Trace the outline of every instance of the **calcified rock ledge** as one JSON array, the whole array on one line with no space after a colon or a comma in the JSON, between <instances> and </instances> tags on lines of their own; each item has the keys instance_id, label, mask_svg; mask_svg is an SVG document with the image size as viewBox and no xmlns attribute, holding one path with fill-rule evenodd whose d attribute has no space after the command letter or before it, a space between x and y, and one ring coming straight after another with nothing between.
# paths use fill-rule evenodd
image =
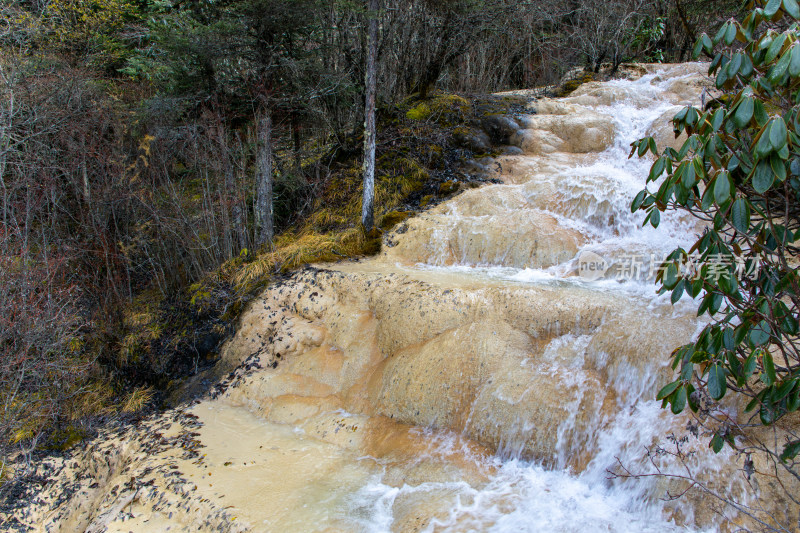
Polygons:
<instances>
[{"instance_id":1,"label":"calcified rock ledge","mask_svg":"<svg viewBox=\"0 0 800 533\"><path fill-rule=\"evenodd\" d=\"M242 315L236 336L225 345L218 371L226 376L206 399L120 432L105 434L87 447L41 466L53 480L35 500L6 522L16 527L47 531L576 531L591 524L608 531L662 531L693 527L729 529L747 520L696 488L677 501L661 501L665 494L679 494L690 486L684 480L647 476L657 472L680 475L690 471L710 489L779 517L798 515L765 464L756 464L757 473L748 481L742 472L742 458L725 451L715 457L707 451L707 436L692 433L689 420L665 414L651 398L672 371L665 366L669 354L700 328L690 302L675 307L653 295L652 285L637 280L616 283L627 255L666 252L700 228L690 219L665 220L659 234L643 229L626 207L642 183L647 163L625 160L631 139L648 133L674 144L662 119L696 98L706 84L704 65L646 66L629 71L630 81L585 84L569 99L532 101L530 116L514 118L520 129L508 140L524 153L490 161L502 183L466 192L405 223L386 238L384 255L373 260L307 269L266 290ZM575 257L584 250L601 255L610 264L604 279L585 281L576 276ZM608 470L621 466L646 477L609 479ZM657 450L682 449L684 462Z\"/></svg>"}]
</instances>

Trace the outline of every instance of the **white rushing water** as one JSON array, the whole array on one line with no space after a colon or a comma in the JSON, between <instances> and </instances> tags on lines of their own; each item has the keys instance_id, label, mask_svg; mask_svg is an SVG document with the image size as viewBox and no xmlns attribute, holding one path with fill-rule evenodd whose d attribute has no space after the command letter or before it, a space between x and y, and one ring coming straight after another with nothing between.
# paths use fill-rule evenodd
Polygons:
<instances>
[{"instance_id":1,"label":"white rushing water","mask_svg":"<svg viewBox=\"0 0 800 533\"><path fill-rule=\"evenodd\" d=\"M407 485L399 488L383 484L379 474L353 497L351 512L360 516L358 522L365 531L389 531L392 523L392 506L398 495L437 492L450 493L453 504L448 517L434 519L424 531L573 532L580 531L647 532L684 530L663 513L666 491L660 478L620 479L608 473L621 464L640 474L653 474L657 464L663 473L685 474L681 467L662 455L649 462L644 452L670 432L671 417L653 400L656 369L619 365L611 381L619 394L613 420L604 420L600 414L589 435L576 435L572 430L581 398L577 396L567 408L570 413L559 425L557 453L550 462L520 460L515 442L500 447L494 460L498 468L488 484L478 489L464 483ZM472 263L466 260L444 267L438 257L412 267L396 266L402 271L420 270L520 284L554 287L575 286L598 293L619 294L660 305L668 302L668 296L656 296L654 281L645 275L636 280L624 274L593 280L573 275L581 252L594 252L613 265L640 256L645 270L654 256L658 260L677 247L690 247L697 231L696 221L671 213L663 217L659 228L642 227L643 214L630 212L630 202L644 186L653 159L628 157L631 142L647 135L653 123L676 105L664 99L665 90L682 77L659 81L659 74L649 74L635 81L618 80L607 83L617 95L613 103L587 107L612 118L616 132L615 142L605 151L585 157L578 165L562 167L556 172L534 173L518 184L494 186L517 189L532 207L554 216L561 226L575 229L589 238L573 259L544 268L520 268L494 263ZM591 336L566 335L551 341L547 348L553 365L540 371L569 377L578 391L586 377L582 370ZM571 472L570 458L588 443L592 448L590 462L581 472ZM731 457L723 453L715 457L695 458L694 468L713 470ZM696 304L687 299L677 305L676 314L692 312ZM569 349L570 358L559 361L558 350ZM447 213L457 222L461 215L455 206ZM691 517L691 507L682 507L684 517ZM443 231L433 239L452 239ZM492 187L485 187L484 194L492 195Z\"/></svg>"}]
</instances>

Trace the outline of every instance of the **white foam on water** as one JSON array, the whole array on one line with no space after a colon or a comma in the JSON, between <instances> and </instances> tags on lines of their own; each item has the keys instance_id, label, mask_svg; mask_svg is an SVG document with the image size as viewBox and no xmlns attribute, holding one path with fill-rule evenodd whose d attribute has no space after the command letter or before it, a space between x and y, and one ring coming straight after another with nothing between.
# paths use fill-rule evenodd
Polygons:
<instances>
[{"instance_id":1,"label":"white foam on water","mask_svg":"<svg viewBox=\"0 0 800 533\"><path fill-rule=\"evenodd\" d=\"M669 440L677 421L652 398L655 377L661 367L634 369L635 365L617 364L615 370L607 368L609 383L618 393L617 408L611 420L602 418L579 439L573 434L574 418L581 402L578 396L568 407L568 415L553 438L558 440L554 469L520 459L502 445L492 461L497 470L485 485L477 487L464 483L426 483L416 486L390 487L377 476L351 499L359 525L366 531L391 531L394 504L400 498L416 493L450 494L451 500L424 531L555 532L598 531L629 533L698 530L674 524L667 516L663 478L648 477L656 472L683 475L683 466L665 451L672 445L707 447L706 439L681 432L681 442ZM607 259L610 265L619 264L626 254L663 256L677 247L688 248L695 239L697 222L679 213L665 213L659 228L642 227L643 213L630 213L630 202L643 187L653 159L629 157L630 143L645 136L652 123L673 106L662 98L666 86L677 78L661 81L656 73L634 81L608 82L626 96L610 105L593 108L613 118L618 133L613 145L584 165L556 173L530 176L532 181L515 186L526 195L530 204L541 208L553 199L536 197L554 190L529 184L536 180L554 187L562 202L550 212L562 225L576 229L591 238L573 260L545 269L511 268L495 264L446 266L426 264L397 268L458 275L505 283L546 287L568 287L625 296L648 303L652 310L668 307L670 294L657 295L653 278L586 280L574 274L580 252L591 251ZM591 357L593 365L605 367L609 354L588 353L592 335L557 337L546 350L553 362L541 372L573 377L570 385L580 390L584 383L585 358ZM688 467L714 472L722 462L735 460L726 449L719 455L691 454ZM575 443L592 442L591 458L582 472L570 472L570 456L578 451ZM673 316L692 314L698 303L686 297L674 307ZM617 478L608 473L622 464L645 476L634 479ZM688 523L692 523L692 508L674 502ZM572 360L560 360L556 352L571 349ZM447 240L444 229L434 240ZM698 320L697 334L705 323Z\"/></svg>"},{"instance_id":2,"label":"white foam on water","mask_svg":"<svg viewBox=\"0 0 800 533\"><path fill-rule=\"evenodd\" d=\"M497 468L486 483L477 487L458 481L425 483L395 487L384 484L380 475L374 476L362 489L352 496L348 515L361 531L390 532L395 519L393 507L399 499L415 495L438 504L436 516L423 531L552 532L598 531L620 533L699 531L715 531L715 528L701 529L678 525L669 518L669 497L662 484L663 478L647 477L658 470L665 474L684 475L683 466L655 447L656 443L664 444L662 450L669 450L674 443L660 440L673 421L656 401L645 401L621 410L612 424L600 433L593 458L583 473L575 474L563 469L550 469L533 462L517 459L484 458L487 465ZM687 467L694 469L716 470L722 462L736 460L725 450L714 459L698 454L687 457ZM633 480L610 475L621 464L643 477ZM683 437L682 446L705 444L694 437ZM691 508L679 507L690 524L692 515Z\"/></svg>"},{"instance_id":3,"label":"white foam on water","mask_svg":"<svg viewBox=\"0 0 800 533\"><path fill-rule=\"evenodd\" d=\"M433 519L423 531L480 532L556 532L573 533L577 531L626 533L700 531L680 526L662 517L662 505L655 503L644 505L633 502L629 492L612 487L603 487L579 476L571 476L520 460L509 460L501 465L497 474L483 488L475 489L466 483L427 483L416 486L393 487L383 484L377 476L354 497L361 503L353 507L354 514L361 515L355 522L361 530L378 533L392 531L393 516L392 507L399 497L421 493L437 497L443 492L451 493L452 504L438 517Z\"/></svg>"},{"instance_id":4,"label":"white foam on water","mask_svg":"<svg viewBox=\"0 0 800 533\"><path fill-rule=\"evenodd\" d=\"M574 262L581 252L590 251L606 259L608 263L622 268L636 257L647 263L660 263L674 248L689 248L702 228L690 215L674 212L663 212L659 228L642 225L645 215L641 212L630 213L630 205L637 193L644 189L653 157L629 157L632 142L645 136L656 121L674 106L664 95L667 87L681 77L661 80L659 74L651 74L634 81L617 80L607 83L619 93L615 102L609 105L584 106L611 118L617 133L613 144L602 153L588 155L580 166L569 166L560 163L546 172L533 173L521 184L490 186L484 189L487 196L496 197L497 210L507 212L513 209L503 191L515 191L519 197L527 199L531 213L541 211L555 218L560 227L577 231L589 240L571 261L546 269L540 274L543 281L549 275L564 277L573 271ZM503 215L470 216L476 223L468 225L470 233L466 235L458 223L463 217L454 202L438 227L434 228L430 244L432 252L427 262L442 267L451 250L449 243L451 238L473 243L470 247L488 245L492 233L487 228L504 223ZM482 263L470 262L465 248L463 257L456 258L461 266L476 267L501 267L507 258L495 254ZM548 156L530 156L534 160ZM645 275L644 283L652 283ZM468 256L475 257L474 250Z\"/></svg>"},{"instance_id":5,"label":"white foam on water","mask_svg":"<svg viewBox=\"0 0 800 533\"><path fill-rule=\"evenodd\" d=\"M585 248L594 250L629 250L639 248L666 253L679 246L686 247L692 244L697 222L689 216L674 212L664 212L658 229L642 225L644 215L640 212L630 213L630 205L636 194L644 188L653 160L650 155L640 158L635 154L630 158L631 143L645 136L655 121L675 106L661 99L668 82L653 85L656 73L634 81L615 80L609 84L626 88L631 97L608 106L597 106L594 110L611 117L615 125L616 135L614 143L590 164L570 170L568 178L584 180L584 187L590 189L594 197L613 206L615 223L611 227L599 228L600 237Z\"/></svg>"}]
</instances>

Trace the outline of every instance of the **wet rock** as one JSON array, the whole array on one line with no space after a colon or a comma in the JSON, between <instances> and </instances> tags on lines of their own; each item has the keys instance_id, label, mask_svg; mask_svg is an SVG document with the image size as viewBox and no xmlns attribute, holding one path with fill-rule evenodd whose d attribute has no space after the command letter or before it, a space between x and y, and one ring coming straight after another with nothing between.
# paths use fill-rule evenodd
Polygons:
<instances>
[{"instance_id":1,"label":"wet rock","mask_svg":"<svg viewBox=\"0 0 800 533\"><path fill-rule=\"evenodd\" d=\"M513 156L520 155L524 154L524 151L520 148L516 146L507 146L503 148L503 155L509 155Z\"/></svg>"},{"instance_id":2,"label":"wet rock","mask_svg":"<svg viewBox=\"0 0 800 533\"><path fill-rule=\"evenodd\" d=\"M584 109L579 111L568 104L542 101L537 103L538 114L525 117L521 122L521 129L511 137L511 143L520 148L527 154L544 155L559 152L578 153L601 152L610 146L614 138L614 127L612 119L608 116Z\"/></svg>"},{"instance_id":3,"label":"wet rock","mask_svg":"<svg viewBox=\"0 0 800 533\"><path fill-rule=\"evenodd\" d=\"M491 142L497 145L504 145L509 144L511 138L519 129L519 125L514 118L504 115L490 115L483 118L481 124L482 128L488 135Z\"/></svg>"},{"instance_id":4,"label":"wet rock","mask_svg":"<svg viewBox=\"0 0 800 533\"><path fill-rule=\"evenodd\" d=\"M485 177L489 175L491 169L487 165L480 163L474 159L467 159L460 163L460 170L469 175L473 177Z\"/></svg>"},{"instance_id":5,"label":"wet rock","mask_svg":"<svg viewBox=\"0 0 800 533\"><path fill-rule=\"evenodd\" d=\"M490 152L492 148L489 136L483 131L469 128L459 127L454 130L453 137L457 145L470 150L475 153L481 154Z\"/></svg>"}]
</instances>

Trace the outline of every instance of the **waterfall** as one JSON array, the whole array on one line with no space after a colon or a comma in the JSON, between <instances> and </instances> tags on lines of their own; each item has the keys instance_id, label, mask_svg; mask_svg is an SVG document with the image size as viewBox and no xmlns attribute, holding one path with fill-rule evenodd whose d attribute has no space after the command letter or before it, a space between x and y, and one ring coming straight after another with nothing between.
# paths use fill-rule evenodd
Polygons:
<instances>
[{"instance_id":1,"label":"waterfall","mask_svg":"<svg viewBox=\"0 0 800 533\"><path fill-rule=\"evenodd\" d=\"M673 417L654 400L657 390L670 379L669 354L704 327L688 299L675 306L654 291L653 272L668 251L691 243L703 227L680 213L666 214L659 228L643 227L640 213L630 213L630 201L644 186L651 159L627 158L631 141L652 133L663 144L675 143L667 120L682 106L696 102L706 81L704 64L646 66L633 79L585 84L567 99L532 99L511 141L517 148L489 162L499 183L468 190L404 223L386 238L385 252L375 259L309 268L266 290L243 314L235 337L226 344L221 365L234 370L216 389L216 396L143 425L132 434L110 435L63 470L75 480L74 497L59 499L56 488L41 501L68 502L33 515L42 527L151 531L174 524L201 531L362 531L366 532L717 531L724 521L712 499L677 476L692 476L723 494L745 501L747 485L739 458L727 449L715 456L688 416ZM79 474L82 463L94 465L91 475Z\"/></svg>"},{"instance_id":2,"label":"waterfall","mask_svg":"<svg viewBox=\"0 0 800 533\"><path fill-rule=\"evenodd\" d=\"M598 298L617 296L647 302L650 309L666 306L667 299L657 296L650 270L677 246L689 247L700 229L693 219L672 212L657 229L642 226L642 214L629 212L630 201L643 188L652 158L629 158L630 143L668 125L656 123L688 103L670 92L671 86L698 77L696 68L683 75L656 71L633 81L616 80L559 102L565 113L601 115L610 123L614 137L603 151L570 157L558 152L501 158L498 164L504 184L467 192L468 197L447 203L411 230L423 234L422 242L415 241L414 265L393 250L387 255L403 273L421 270L444 276L483 278L520 286L544 286L559 291L568 287L593 293ZM656 385L663 382L667 351L644 367L593 347L595 333L555 335L544 347L545 366L540 364L536 372L559 377L559 384L573 392L563 405L564 415L552 437L556 444L552 456L528 460L521 458L530 427L506 428L506 437L493 458L498 468L483 487L443 484L437 489L454 493L454 504L445 516L434 519L424 531L607 531L628 532L685 530L692 521L692 506L679 507L684 516L679 526L671 518L660 498L666 499L665 478L643 476L633 481L611 475L620 465L642 474L667 473L682 475L681 465L642 452L668 443L676 424L654 399ZM391 530L391 505L398 495L433 492L432 484L396 488L382 483L378 475L353 498L359 509L370 508L367 531ZM536 267L525 266L513 249L533 232L535 238L555 237L567 242L577 233L579 245L564 254L552 253ZM617 395L612 415L582 401L593 377L585 372L587 365L610 375L605 381ZM503 243L509 248L482 255L507 227L520 211L554 223L546 232L526 231ZM580 257L589 251L605 261L606 274L598 279L576 274ZM693 457L695 471L714 471L734 460L728 452L715 456ZM547 116L521 117L523 127L548 128ZM593 423L576 432L576 417L594 408ZM672 313L690 316L696 308L692 302L683 302ZM574 457L588 452L591 458L576 470ZM625 262L640 261L639 276ZM453 243L470 242L453 255ZM658 313L653 313L651 327L658 328ZM559 134L558 122L552 132Z\"/></svg>"}]
</instances>

